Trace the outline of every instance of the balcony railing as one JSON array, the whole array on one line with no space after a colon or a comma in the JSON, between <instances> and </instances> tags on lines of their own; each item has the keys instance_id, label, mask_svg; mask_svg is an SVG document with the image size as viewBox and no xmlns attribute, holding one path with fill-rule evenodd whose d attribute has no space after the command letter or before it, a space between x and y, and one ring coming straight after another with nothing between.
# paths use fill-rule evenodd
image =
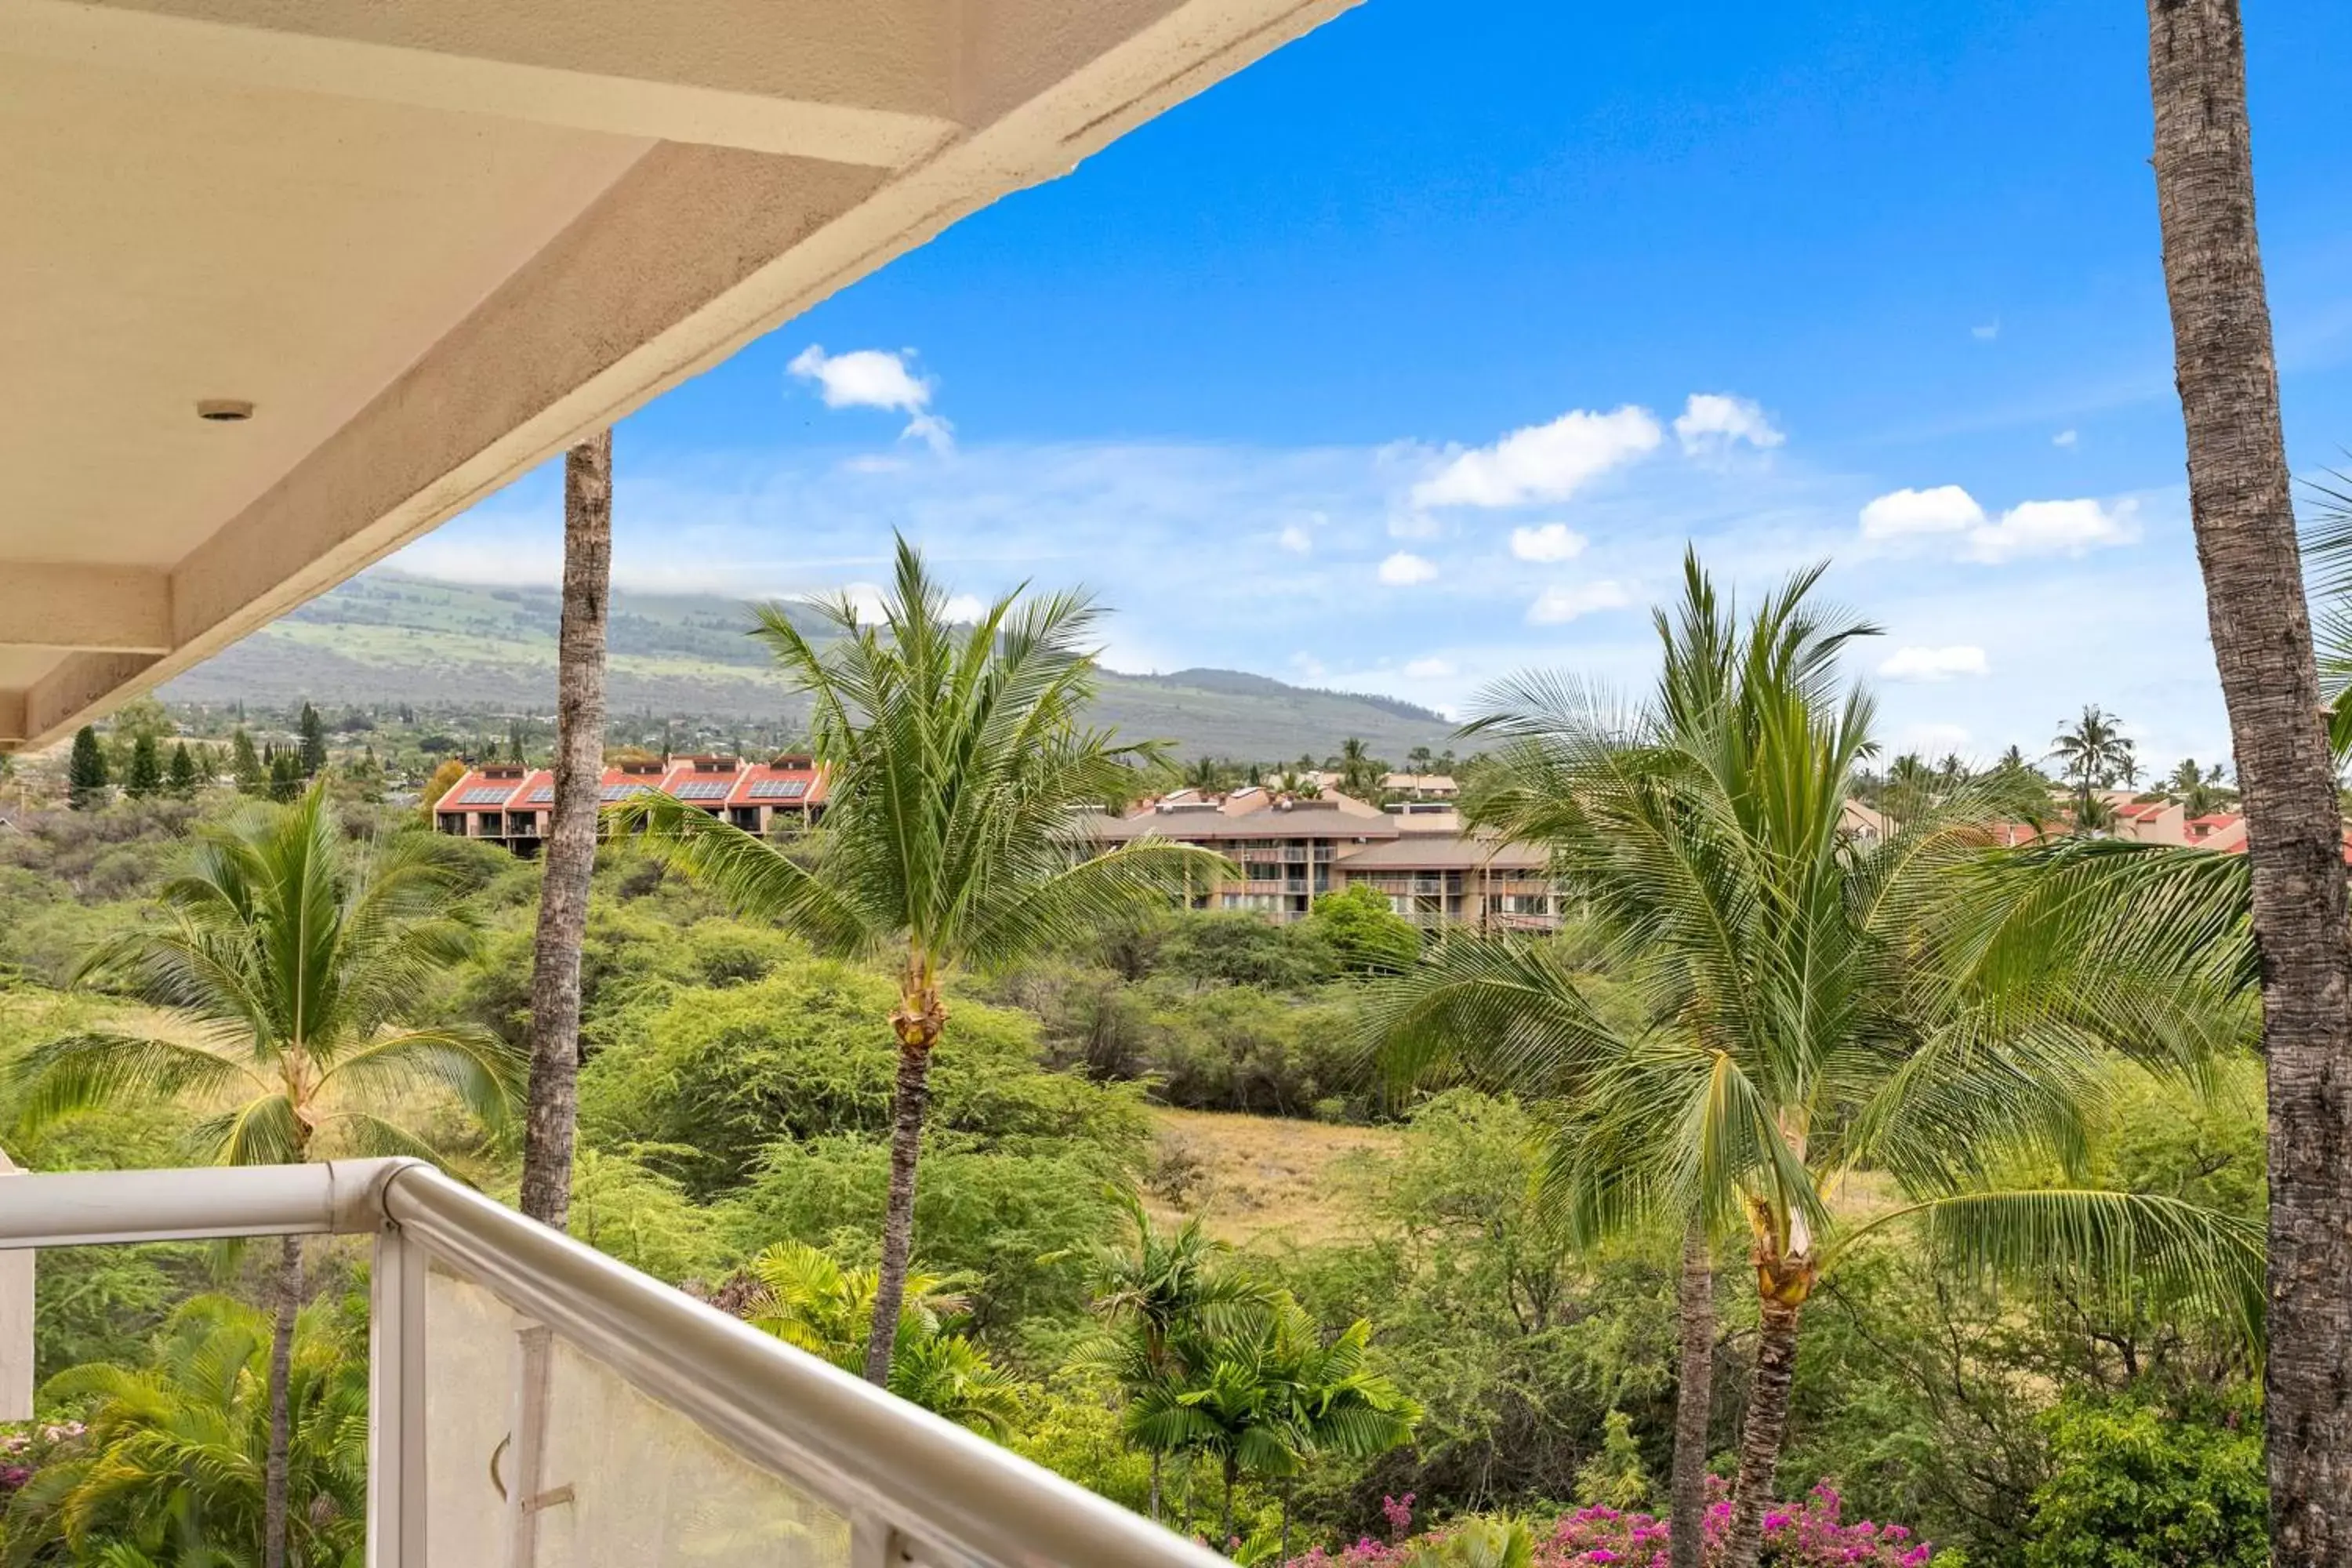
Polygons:
<instances>
[{"instance_id":1,"label":"balcony railing","mask_svg":"<svg viewBox=\"0 0 2352 1568\"><path fill-rule=\"evenodd\" d=\"M719 1563L794 1568L966 1568L970 1565L1135 1564L1142 1568L1215 1568L1226 1560L520 1215L414 1161L379 1160L263 1167L53 1174L10 1178L0 1213L0 1249L309 1233L373 1236L367 1561L371 1568L656 1568Z\"/></svg>"}]
</instances>

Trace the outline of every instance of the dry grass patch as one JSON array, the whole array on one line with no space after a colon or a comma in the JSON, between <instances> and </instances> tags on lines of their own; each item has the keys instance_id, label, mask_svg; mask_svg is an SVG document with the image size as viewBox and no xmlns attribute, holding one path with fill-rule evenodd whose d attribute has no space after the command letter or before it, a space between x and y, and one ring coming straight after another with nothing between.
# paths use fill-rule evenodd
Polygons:
<instances>
[{"instance_id":1,"label":"dry grass patch","mask_svg":"<svg viewBox=\"0 0 2352 1568\"><path fill-rule=\"evenodd\" d=\"M1263 1243L1312 1245L1335 1239L1345 1232L1348 1217L1348 1185L1337 1167L1351 1156L1393 1151L1403 1136L1395 1129L1331 1124L1236 1113L1159 1110L1153 1113L1160 1135L1146 1199L1156 1220L1171 1221L1204 1210L1211 1233L1240 1247Z\"/></svg>"}]
</instances>

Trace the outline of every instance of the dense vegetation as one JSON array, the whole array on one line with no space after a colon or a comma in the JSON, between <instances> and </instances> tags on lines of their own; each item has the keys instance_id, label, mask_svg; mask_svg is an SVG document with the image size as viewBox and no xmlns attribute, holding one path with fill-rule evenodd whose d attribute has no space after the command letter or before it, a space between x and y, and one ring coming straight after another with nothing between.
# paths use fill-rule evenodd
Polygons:
<instances>
[{"instance_id":1,"label":"dense vegetation","mask_svg":"<svg viewBox=\"0 0 2352 1568\"><path fill-rule=\"evenodd\" d=\"M1007 961L939 974L952 1031L931 1070L913 1237L887 1385L1133 1508L1228 1542L1242 1561L1459 1563L1664 1561L1690 1258L1664 1172L1603 1224L1562 1225L1561 1154L1641 1123L1633 1103L1583 1126L1544 1076L1513 1078L1475 1048L1378 1062L1400 996L1457 960L1363 898L1342 898L1295 926L1163 909L1062 925ZM2158 1247L2094 1277L2018 1246L1964 1268L1929 1234L1874 1222L1953 1176L2131 1194L2247 1222L2264 1207L2260 1067L2219 1026L2181 1072L2096 1047L2088 1026L2067 1054L2063 1135L1952 1167L1954 1142L1868 1143L1830 1115L1809 1151L1818 1194L1784 1194L1763 1235L1795 1258L1794 1213L1840 1247L1811 1273L1778 1436L1758 1523L1764 1562L2082 1565L2260 1562L2263 1510L2256 1353L2218 1292L2187 1287ZM583 963L586 1031L572 1234L839 1365L865 1363L889 1181L903 970L816 950L623 843L600 855ZM0 1462L8 1562L256 1562L275 1448L286 1456L289 1562L341 1562L357 1538L360 1258L339 1245L310 1249L278 1422L272 1422L270 1258L176 1247L61 1252L45 1260L38 1331L44 1416ZM250 794L86 784L83 801L14 814L0 841L0 1116L16 1158L37 1169L173 1163L218 1122L203 1093L58 1097L40 1085L65 1039L175 1040L185 1008L88 957L167 927L157 902L189 850L316 814L352 866L400 864L420 825L342 761L289 808L265 767ZM487 1069L406 1075L380 1116L494 1193L513 1193L518 1152L487 1087L523 1038L536 869L480 845L437 842L428 858L465 934L401 989L401 1024ZM1771 1305L1718 1231L1700 1427L1714 1481L1703 1533L1727 1540L1759 1335ZM1661 979L1630 953L1595 881L1591 921L1514 954L1637 1066ZM1307 1173L1333 1218L1308 1227L1236 1207L1256 1173L1202 1124L1251 1128L1266 1117L1359 1129L1360 1149ZM1916 815L1965 794L1964 777L1924 792ZM1174 1130L1174 1110L1231 1113Z\"/></svg>"}]
</instances>

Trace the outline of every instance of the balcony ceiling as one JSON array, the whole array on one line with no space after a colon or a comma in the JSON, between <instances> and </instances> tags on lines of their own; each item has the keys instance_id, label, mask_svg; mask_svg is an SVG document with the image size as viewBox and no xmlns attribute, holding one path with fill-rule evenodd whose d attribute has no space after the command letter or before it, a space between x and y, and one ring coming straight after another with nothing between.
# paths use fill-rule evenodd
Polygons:
<instances>
[{"instance_id":1,"label":"balcony ceiling","mask_svg":"<svg viewBox=\"0 0 2352 1568\"><path fill-rule=\"evenodd\" d=\"M0 750L54 740L118 700L171 677L429 529L545 458L1006 192L1058 175L1116 136L1322 21L1354 0L0 0ZM244 422L199 419L205 399L250 402Z\"/></svg>"}]
</instances>

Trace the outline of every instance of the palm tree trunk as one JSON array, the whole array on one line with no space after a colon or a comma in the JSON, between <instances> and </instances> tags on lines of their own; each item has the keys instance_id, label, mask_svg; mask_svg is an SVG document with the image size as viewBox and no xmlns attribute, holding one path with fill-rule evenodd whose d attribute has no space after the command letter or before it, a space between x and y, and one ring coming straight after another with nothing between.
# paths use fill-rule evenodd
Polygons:
<instances>
[{"instance_id":1,"label":"palm tree trunk","mask_svg":"<svg viewBox=\"0 0 2352 1568\"><path fill-rule=\"evenodd\" d=\"M1161 1489L1163 1456L1155 1448L1150 1456L1150 1516L1155 1523L1162 1521L1162 1494Z\"/></svg>"},{"instance_id":2,"label":"palm tree trunk","mask_svg":"<svg viewBox=\"0 0 2352 1568\"><path fill-rule=\"evenodd\" d=\"M1217 1545L1218 1552L1225 1552L1234 1536L1234 1502L1238 1472L1237 1461L1228 1455L1223 1464L1223 1504L1220 1536Z\"/></svg>"},{"instance_id":3,"label":"palm tree trunk","mask_svg":"<svg viewBox=\"0 0 2352 1568\"><path fill-rule=\"evenodd\" d=\"M2256 229L2241 18L2236 0L2148 0L2157 189L2187 448L2191 514L2207 591L2210 630L2230 720L2247 819L2253 932L2261 961L2270 1121L2268 1457L2273 1560L2283 1568L2352 1562L2352 1160L2344 1157L2344 1130L2352 1120L2352 942L2347 936L2342 820L2326 735L2283 441L2275 366Z\"/></svg>"},{"instance_id":4,"label":"palm tree trunk","mask_svg":"<svg viewBox=\"0 0 2352 1568\"><path fill-rule=\"evenodd\" d=\"M911 1253L917 1168L922 1128L928 1101L928 1067L931 1049L929 1043L901 1042L896 1084L890 1173L876 1298L864 1372L866 1380L878 1387L887 1385Z\"/></svg>"},{"instance_id":5,"label":"palm tree trunk","mask_svg":"<svg viewBox=\"0 0 2352 1568\"><path fill-rule=\"evenodd\" d=\"M1694 1221L1685 1236L1681 1267L1678 1307L1680 1352L1671 1490L1671 1568L1700 1568L1703 1552L1715 1332L1714 1282L1711 1253L1704 1223Z\"/></svg>"},{"instance_id":6,"label":"palm tree trunk","mask_svg":"<svg viewBox=\"0 0 2352 1568\"><path fill-rule=\"evenodd\" d=\"M566 458L564 576L560 630L558 716L551 820L547 837L534 951L530 1034L531 1058L520 1202L522 1212L561 1231L567 1226L577 1108L582 951L596 844L606 708L605 671L611 549L612 439L609 429L571 448Z\"/></svg>"},{"instance_id":7,"label":"palm tree trunk","mask_svg":"<svg viewBox=\"0 0 2352 1568\"><path fill-rule=\"evenodd\" d=\"M1294 1484L1286 1482L1283 1488L1281 1501L1281 1524L1280 1547L1276 1562L1286 1565L1290 1558L1291 1521Z\"/></svg>"},{"instance_id":8,"label":"palm tree trunk","mask_svg":"<svg viewBox=\"0 0 2352 1568\"><path fill-rule=\"evenodd\" d=\"M268 1431L265 1468L264 1568L285 1568L288 1541L290 1432L290 1361L297 1317L304 1292L301 1238L291 1235L282 1237L268 1387Z\"/></svg>"},{"instance_id":9,"label":"palm tree trunk","mask_svg":"<svg viewBox=\"0 0 2352 1568\"><path fill-rule=\"evenodd\" d=\"M1723 1551L1722 1568L1756 1568L1760 1549L1762 1518L1772 1490L1785 1428L1796 1357L1800 1307L1768 1297L1762 1300L1757 1361L1741 1440L1739 1467Z\"/></svg>"}]
</instances>

